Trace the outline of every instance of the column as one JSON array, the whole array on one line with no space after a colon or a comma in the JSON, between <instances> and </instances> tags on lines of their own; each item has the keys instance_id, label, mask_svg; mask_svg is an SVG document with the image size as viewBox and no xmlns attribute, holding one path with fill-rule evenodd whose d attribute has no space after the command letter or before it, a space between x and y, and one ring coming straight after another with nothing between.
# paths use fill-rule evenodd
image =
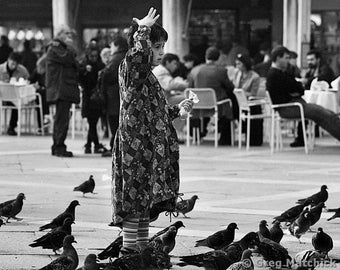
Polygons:
<instances>
[{"instance_id":1,"label":"column","mask_svg":"<svg viewBox=\"0 0 340 270\"><path fill-rule=\"evenodd\" d=\"M189 40L185 32L187 19L190 14L190 9L188 13L188 6L191 0L162 0L162 24L164 28L168 33L169 37L167 42L165 46L165 53L173 53L178 55L181 60L183 56L189 52Z\"/></svg>"},{"instance_id":2,"label":"column","mask_svg":"<svg viewBox=\"0 0 340 270\"><path fill-rule=\"evenodd\" d=\"M298 56L297 62L300 67L304 56L302 54L302 43L310 43L310 24L311 4L311 0L284 0L283 7L283 45L289 49L297 52Z\"/></svg>"},{"instance_id":3,"label":"column","mask_svg":"<svg viewBox=\"0 0 340 270\"><path fill-rule=\"evenodd\" d=\"M52 7L53 27L53 35L55 35L57 28L62 25L67 25L71 27L69 17L69 10L68 6L69 6L68 0L52 0Z\"/></svg>"}]
</instances>

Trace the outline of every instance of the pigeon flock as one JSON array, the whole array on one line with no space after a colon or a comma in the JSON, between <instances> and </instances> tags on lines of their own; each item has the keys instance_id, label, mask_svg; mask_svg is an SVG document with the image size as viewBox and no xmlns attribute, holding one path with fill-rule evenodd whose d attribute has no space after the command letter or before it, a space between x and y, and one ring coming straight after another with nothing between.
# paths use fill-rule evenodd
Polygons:
<instances>
[{"instance_id":1,"label":"pigeon flock","mask_svg":"<svg viewBox=\"0 0 340 270\"><path fill-rule=\"evenodd\" d=\"M261 256L269 268L274 269L289 268L287 269L312 270L321 263L340 262L338 258L330 258L328 254L333 248L333 239L322 227L318 227L312 238L312 245L315 249L298 252L293 259L286 248L281 243L284 234L281 224L282 222L289 233L297 238L301 244L301 236L310 231L312 226L319 221L326 202L328 198L327 185L322 185L319 192L297 201L297 205L290 208L274 218L270 229L266 220L260 220L258 224L258 232L247 232L241 239L235 241L235 230L239 230L237 223L231 222L225 229L218 231L207 237L197 240L193 247L202 247L211 248L208 252L178 257L179 261L176 265L188 269L192 266L208 269L227 270L254 270L253 256ZM40 227L39 231L49 230L46 234L33 241L29 247L47 249L56 254L62 249L61 255L40 270L101 270L170 269L173 265L170 259L170 254L176 246L176 237L179 229L185 227L182 221L177 221L150 237L147 247L139 252L127 252L122 249L123 243L123 237L119 236L98 254L88 254L82 267L78 268L79 264L79 258L76 250L73 246L76 237L72 233L72 226L75 222L76 207L80 205L78 200L72 200L65 210L54 218L48 223ZM22 210L25 197L24 193L19 193L15 199L0 203L0 226L8 224L10 219L21 221L17 216ZM199 196L195 195L186 200L181 199L176 205L175 212L180 213L185 217L193 210ZM72 190L82 192L84 197L86 193L94 194L95 182L92 175L87 180ZM151 222L157 219L164 209L151 209ZM325 210L335 214L326 221L340 217L340 208Z\"/></svg>"}]
</instances>

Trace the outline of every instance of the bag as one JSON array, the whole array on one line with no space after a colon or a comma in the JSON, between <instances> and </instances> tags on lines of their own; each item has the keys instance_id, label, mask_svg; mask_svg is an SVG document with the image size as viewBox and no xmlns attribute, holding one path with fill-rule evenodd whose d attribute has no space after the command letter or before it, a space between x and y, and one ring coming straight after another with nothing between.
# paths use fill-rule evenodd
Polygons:
<instances>
[{"instance_id":1,"label":"bag","mask_svg":"<svg viewBox=\"0 0 340 270\"><path fill-rule=\"evenodd\" d=\"M102 107L106 104L104 95L102 91L98 88L96 87L93 92L91 96L90 97L90 103L96 107Z\"/></svg>"}]
</instances>

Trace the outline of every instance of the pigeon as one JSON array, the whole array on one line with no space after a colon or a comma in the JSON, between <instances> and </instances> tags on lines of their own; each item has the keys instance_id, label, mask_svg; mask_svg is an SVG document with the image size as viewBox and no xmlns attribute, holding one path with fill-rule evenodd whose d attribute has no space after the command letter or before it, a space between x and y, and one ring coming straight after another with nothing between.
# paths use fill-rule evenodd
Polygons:
<instances>
[{"instance_id":1,"label":"pigeon","mask_svg":"<svg viewBox=\"0 0 340 270\"><path fill-rule=\"evenodd\" d=\"M176 239L177 231L177 230L175 226L171 226L168 231L160 236L158 237L162 240L163 248L163 253L164 251L167 255L168 254L174 249L176 242L175 237Z\"/></svg>"},{"instance_id":2,"label":"pigeon","mask_svg":"<svg viewBox=\"0 0 340 270\"><path fill-rule=\"evenodd\" d=\"M244 250L256 245L259 243L259 237L257 233L253 232L249 232L238 241L232 243L227 246L222 248L222 250L227 252L229 256L229 259L232 260L232 263L236 262L241 260L242 254Z\"/></svg>"},{"instance_id":3,"label":"pigeon","mask_svg":"<svg viewBox=\"0 0 340 270\"><path fill-rule=\"evenodd\" d=\"M222 250L215 250L209 252L195 255L187 256L180 256L180 260L181 262L177 264L182 267L189 265L193 265L199 267L204 267L207 269L211 269L224 270L228 268L233 262L230 259L227 252Z\"/></svg>"},{"instance_id":4,"label":"pigeon","mask_svg":"<svg viewBox=\"0 0 340 270\"><path fill-rule=\"evenodd\" d=\"M328 257L328 252L333 249L333 241L331 237L326 233L325 233L321 227L319 227L317 233L313 235L312 240L312 244L315 250Z\"/></svg>"},{"instance_id":5,"label":"pigeon","mask_svg":"<svg viewBox=\"0 0 340 270\"><path fill-rule=\"evenodd\" d=\"M327 221L334 220L332 219L339 218L340 216L340 208L336 208L338 209L327 209L327 212L335 212L335 214L331 217L327 219Z\"/></svg>"},{"instance_id":6,"label":"pigeon","mask_svg":"<svg viewBox=\"0 0 340 270\"><path fill-rule=\"evenodd\" d=\"M64 221L67 217L70 217L74 222L75 218L75 210L76 206L80 205L78 201L77 200L73 200L63 213L62 213L55 218L49 223L40 227L38 231L42 231L46 229L52 229L62 225Z\"/></svg>"},{"instance_id":7,"label":"pigeon","mask_svg":"<svg viewBox=\"0 0 340 270\"><path fill-rule=\"evenodd\" d=\"M98 255L98 259L103 260L107 259L108 258L118 258L120 249L122 248L123 242L123 236L119 236L107 247L100 253Z\"/></svg>"},{"instance_id":8,"label":"pigeon","mask_svg":"<svg viewBox=\"0 0 340 270\"><path fill-rule=\"evenodd\" d=\"M248 249L247 249L243 251L241 260L240 262L236 262L231 265L226 269L228 270L254 270L254 265L251 259L252 251Z\"/></svg>"},{"instance_id":9,"label":"pigeon","mask_svg":"<svg viewBox=\"0 0 340 270\"><path fill-rule=\"evenodd\" d=\"M77 269L78 270L100 270L100 265L96 262L98 262L97 257L95 254L90 254L85 258L84 265L84 266Z\"/></svg>"},{"instance_id":10,"label":"pigeon","mask_svg":"<svg viewBox=\"0 0 340 270\"><path fill-rule=\"evenodd\" d=\"M274 217L274 219L273 223L276 221L282 222L289 223L293 222L299 216L303 210L305 206L304 204L300 205L301 204L294 206L290 208L284 212L279 216Z\"/></svg>"},{"instance_id":11,"label":"pigeon","mask_svg":"<svg viewBox=\"0 0 340 270\"><path fill-rule=\"evenodd\" d=\"M305 251L298 252L295 256L292 263L292 269L307 270L313 270L319 263L323 261L325 256L317 251L313 250L303 250Z\"/></svg>"},{"instance_id":12,"label":"pigeon","mask_svg":"<svg viewBox=\"0 0 340 270\"><path fill-rule=\"evenodd\" d=\"M219 231L211 235L204 239L196 241L195 247L201 246L205 246L214 249L219 249L228 245L234 241L235 233L235 229L239 229L238 228L236 223L230 223L226 229L224 230Z\"/></svg>"},{"instance_id":13,"label":"pigeon","mask_svg":"<svg viewBox=\"0 0 340 270\"><path fill-rule=\"evenodd\" d=\"M308 207L306 207L296 220L289 226L289 230L291 234L295 236L299 241L301 244L300 237L308 231L310 227L311 223L311 218L310 211Z\"/></svg>"},{"instance_id":14,"label":"pigeon","mask_svg":"<svg viewBox=\"0 0 340 270\"><path fill-rule=\"evenodd\" d=\"M73 191L79 191L83 193L83 196L84 198L86 193L90 193L95 194L93 193L95 186L95 182L93 178L93 175L90 175L89 179L85 181L81 184L73 189Z\"/></svg>"},{"instance_id":15,"label":"pigeon","mask_svg":"<svg viewBox=\"0 0 340 270\"><path fill-rule=\"evenodd\" d=\"M23 200L26 199L24 193L19 193L16 198L2 203L0 205L0 216L5 217L7 218L6 222L8 222L10 218L14 219L18 221L22 220L21 218L17 218L16 215L22 211L23 204Z\"/></svg>"},{"instance_id":16,"label":"pigeon","mask_svg":"<svg viewBox=\"0 0 340 270\"><path fill-rule=\"evenodd\" d=\"M176 221L176 222L167 227L162 230L158 232L154 235L151 237L149 241L153 241L156 238L167 232L171 226L174 226L177 230L182 227L185 227L182 221Z\"/></svg>"},{"instance_id":17,"label":"pigeon","mask_svg":"<svg viewBox=\"0 0 340 270\"><path fill-rule=\"evenodd\" d=\"M314 194L309 197L302 199L300 199L296 202L299 204L307 205L312 204L313 206L318 204L322 202L326 202L326 201L328 198L328 194L327 189L328 189L326 185L322 185L320 190L319 192Z\"/></svg>"},{"instance_id":18,"label":"pigeon","mask_svg":"<svg viewBox=\"0 0 340 270\"><path fill-rule=\"evenodd\" d=\"M35 247L41 247L44 249L52 249L55 254L56 250L60 249L63 245L63 241L66 236L71 234L71 225L73 222L70 218L66 218L63 225L54 229L43 236L33 241L35 242L31 244L28 246Z\"/></svg>"},{"instance_id":19,"label":"pigeon","mask_svg":"<svg viewBox=\"0 0 340 270\"><path fill-rule=\"evenodd\" d=\"M257 245L257 251L262 255L264 259L268 264L270 267L279 265L278 269L282 267L289 267L291 263L291 258L288 253L287 249L286 249L282 246L274 241L262 236L262 234L258 234L260 242Z\"/></svg>"},{"instance_id":20,"label":"pigeon","mask_svg":"<svg viewBox=\"0 0 340 270\"><path fill-rule=\"evenodd\" d=\"M181 202L177 202L175 207L176 209L177 214L180 213L182 213L186 219L188 217L184 214L186 214L193 210L196 200L199 199L197 195L195 195L190 198L190 199L179 201Z\"/></svg>"},{"instance_id":21,"label":"pigeon","mask_svg":"<svg viewBox=\"0 0 340 270\"><path fill-rule=\"evenodd\" d=\"M311 226L313 226L316 222L320 220L321 215L322 211L325 206L324 202L322 202L310 209L311 221Z\"/></svg>"},{"instance_id":22,"label":"pigeon","mask_svg":"<svg viewBox=\"0 0 340 270\"><path fill-rule=\"evenodd\" d=\"M276 243L280 243L281 240L284 234L281 228L280 223L279 221L276 221L270 229L269 231L270 233L270 239L276 242Z\"/></svg>"},{"instance_id":23,"label":"pigeon","mask_svg":"<svg viewBox=\"0 0 340 270\"><path fill-rule=\"evenodd\" d=\"M266 220L261 220L259 224L259 233L263 236L270 239L270 232L268 228L267 229L268 225Z\"/></svg>"},{"instance_id":24,"label":"pigeon","mask_svg":"<svg viewBox=\"0 0 340 270\"><path fill-rule=\"evenodd\" d=\"M49 264L39 270L74 270L77 268L79 261L78 255L76 251L72 245L72 243L77 243L72 235L69 235L64 238L63 243L63 251L60 257L59 257L53 261Z\"/></svg>"}]
</instances>

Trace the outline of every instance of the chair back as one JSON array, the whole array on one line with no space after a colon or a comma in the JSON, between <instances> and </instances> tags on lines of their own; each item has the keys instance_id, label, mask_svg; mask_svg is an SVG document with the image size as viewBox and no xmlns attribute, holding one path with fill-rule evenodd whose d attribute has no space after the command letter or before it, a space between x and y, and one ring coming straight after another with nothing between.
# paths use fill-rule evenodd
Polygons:
<instances>
[{"instance_id":1,"label":"chair back","mask_svg":"<svg viewBox=\"0 0 340 270\"><path fill-rule=\"evenodd\" d=\"M259 86L258 92L257 93L257 97L266 97L266 78L264 77L260 77Z\"/></svg>"},{"instance_id":2,"label":"chair back","mask_svg":"<svg viewBox=\"0 0 340 270\"><path fill-rule=\"evenodd\" d=\"M270 94L267 90L265 93L266 97L266 99L269 105L272 106L273 103L272 102Z\"/></svg>"},{"instance_id":3,"label":"chair back","mask_svg":"<svg viewBox=\"0 0 340 270\"><path fill-rule=\"evenodd\" d=\"M249 109L249 106L247 98L243 89L239 88L235 88L234 91L234 93L235 95L240 109Z\"/></svg>"},{"instance_id":4,"label":"chair back","mask_svg":"<svg viewBox=\"0 0 340 270\"><path fill-rule=\"evenodd\" d=\"M210 88L187 88L184 93L186 98L189 98L189 94L191 90L193 92L198 96L199 102L195 104L194 103L193 109L213 109L217 106L217 102L216 95L214 89Z\"/></svg>"}]
</instances>

